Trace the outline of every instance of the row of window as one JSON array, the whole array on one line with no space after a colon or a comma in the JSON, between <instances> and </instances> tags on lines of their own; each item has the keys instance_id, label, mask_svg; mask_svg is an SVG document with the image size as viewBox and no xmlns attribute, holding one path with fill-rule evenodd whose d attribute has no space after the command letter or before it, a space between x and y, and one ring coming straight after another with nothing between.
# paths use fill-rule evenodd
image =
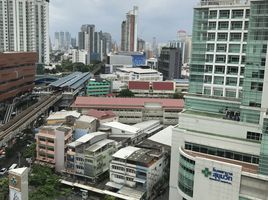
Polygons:
<instances>
[{"instance_id":1,"label":"row of window","mask_svg":"<svg viewBox=\"0 0 268 200\"><path fill-rule=\"evenodd\" d=\"M253 155L241 153L229 150L218 148L203 145L191 143L186 142L185 145L185 149L193 151L217 156L230 159L246 162L251 163L258 164L259 162L259 157Z\"/></svg>"}]
</instances>

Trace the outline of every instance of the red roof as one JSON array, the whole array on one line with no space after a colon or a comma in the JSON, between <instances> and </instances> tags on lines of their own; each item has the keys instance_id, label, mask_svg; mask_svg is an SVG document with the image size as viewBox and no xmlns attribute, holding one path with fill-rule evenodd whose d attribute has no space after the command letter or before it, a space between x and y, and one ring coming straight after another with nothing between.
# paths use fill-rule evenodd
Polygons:
<instances>
[{"instance_id":1,"label":"red roof","mask_svg":"<svg viewBox=\"0 0 268 200\"><path fill-rule=\"evenodd\" d=\"M109 111L101 111L94 109L90 109L87 114L87 115L92 116L98 119L105 119L109 118L116 117L116 116L113 112L108 110Z\"/></svg>"},{"instance_id":2,"label":"red roof","mask_svg":"<svg viewBox=\"0 0 268 200\"><path fill-rule=\"evenodd\" d=\"M146 81L129 81L128 83L128 87L130 90L134 89L145 90L149 90L150 88L150 82Z\"/></svg>"},{"instance_id":3,"label":"red roof","mask_svg":"<svg viewBox=\"0 0 268 200\"><path fill-rule=\"evenodd\" d=\"M152 85L153 90L170 90L174 91L175 87L175 83L173 82L166 82L162 81L164 82L153 82Z\"/></svg>"},{"instance_id":4,"label":"red roof","mask_svg":"<svg viewBox=\"0 0 268 200\"><path fill-rule=\"evenodd\" d=\"M143 108L145 103L157 103L161 104L164 108L171 109L176 109L180 110L183 109L184 105L184 101L181 99L170 99L150 98L118 98L98 97L77 97L72 107L76 108L80 107L85 108L91 108L95 109L104 108L111 108L109 109L116 108Z\"/></svg>"}]
</instances>

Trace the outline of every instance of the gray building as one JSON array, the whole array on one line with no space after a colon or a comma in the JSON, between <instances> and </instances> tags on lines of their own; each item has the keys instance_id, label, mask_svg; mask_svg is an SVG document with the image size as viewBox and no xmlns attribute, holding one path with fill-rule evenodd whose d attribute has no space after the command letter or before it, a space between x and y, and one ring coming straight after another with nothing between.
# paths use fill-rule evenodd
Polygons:
<instances>
[{"instance_id":1,"label":"gray building","mask_svg":"<svg viewBox=\"0 0 268 200\"><path fill-rule=\"evenodd\" d=\"M81 26L81 30L78 34L78 46L80 50L85 50L90 52L91 53L95 52L94 51L94 41L95 29L95 25L92 25L86 24Z\"/></svg>"},{"instance_id":2,"label":"gray building","mask_svg":"<svg viewBox=\"0 0 268 200\"><path fill-rule=\"evenodd\" d=\"M179 48L167 47L163 47L158 61L158 71L162 73L163 75L164 80L168 80L179 79L181 76L181 67L182 65L181 52Z\"/></svg>"}]
</instances>

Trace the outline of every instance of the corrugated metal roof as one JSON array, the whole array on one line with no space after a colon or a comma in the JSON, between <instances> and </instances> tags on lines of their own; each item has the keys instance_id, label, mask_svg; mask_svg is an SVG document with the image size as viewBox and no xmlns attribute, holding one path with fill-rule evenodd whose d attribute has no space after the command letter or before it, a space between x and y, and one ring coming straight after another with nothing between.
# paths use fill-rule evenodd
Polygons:
<instances>
[{"instance_id":1,"label":"corrugated metal roof","mask_svg":"<svg viewBox=\"0 0 268 200\"><path fill-rule=\"evenodd\" d=\"M90 79L90 73L88 72L83 73L81 72L75 72L54 82L50 84L50 86L57 87L62 87L60 88L69 87L73 89L76 89L80 87L83 83Z\"/></svg>"},{"instance_id":2,"label":"corrugated metal roof","mask_svg":"<svg viewBox=\"0 0 268 200\"><path fill-rule=\"evenodd\" d=\"M126 159L132 154L140 149L140 148L129 146L126 147L121 149L114 154L113 153L113 157L122 159Z\"/></svg>"}]
</instances>

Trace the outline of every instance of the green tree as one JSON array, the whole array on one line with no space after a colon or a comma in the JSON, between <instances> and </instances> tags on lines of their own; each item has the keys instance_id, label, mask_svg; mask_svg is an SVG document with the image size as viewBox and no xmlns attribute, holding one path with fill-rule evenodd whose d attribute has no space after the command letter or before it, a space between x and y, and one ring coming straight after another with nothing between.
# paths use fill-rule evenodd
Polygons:
<instances>
[{"instance_id":1,"label":"green tree","mask_svg":"<svg viewBox=\"0 0 268 200\"><path fill-rule=\"evenodd\" d=\"M108 195L106 195L104 199L105 200L116 200L116 198L112 196Z\"/></svg>"},{"instance_id":2,"label":"green tree","mask_svg":"<svg viewBox=\"0 0 268 200\"><path fill-rule=\"evenodd\" d=\"M23 155L24 158L35 158L36 152L36 144L34 143L32 144L24 150Z\"/></svg>"},{"instance_id":3,"label":"green tree","mask_svg":"<svg viewBox=\"0 0 268 200\"><path fill-rule=\"evenodd\" d=\"M122 89L118 95L118 97L134 97L135 96L133 92L128 89L123 89L123 91Z\"/></svg>"},{"instance_id":4,"label":"green tree","mask_svg":"<svg viewBox=\"0 0 268 200\"><path fill-rule=\"evenodd\" d=\"M0 178L0 200L4 200L8 199L9 189L9 187L8 178Z\"/></svg>"},{"instance_id":5,"label":"green tree","mask_svg":"<svg viewBox=\"0 0 268 200\"><path fill-rule=\"evenodd\" d=\"M58 176L53 173L52 169L48 168L50 167L35 165L33 167L32 173L29 179L29 184L35 188L30 194L30 199L37 200L45 199L49 200L51 199L55 199L56 197L61 195L61 184Z\"/></svg>"}]
</instances>

